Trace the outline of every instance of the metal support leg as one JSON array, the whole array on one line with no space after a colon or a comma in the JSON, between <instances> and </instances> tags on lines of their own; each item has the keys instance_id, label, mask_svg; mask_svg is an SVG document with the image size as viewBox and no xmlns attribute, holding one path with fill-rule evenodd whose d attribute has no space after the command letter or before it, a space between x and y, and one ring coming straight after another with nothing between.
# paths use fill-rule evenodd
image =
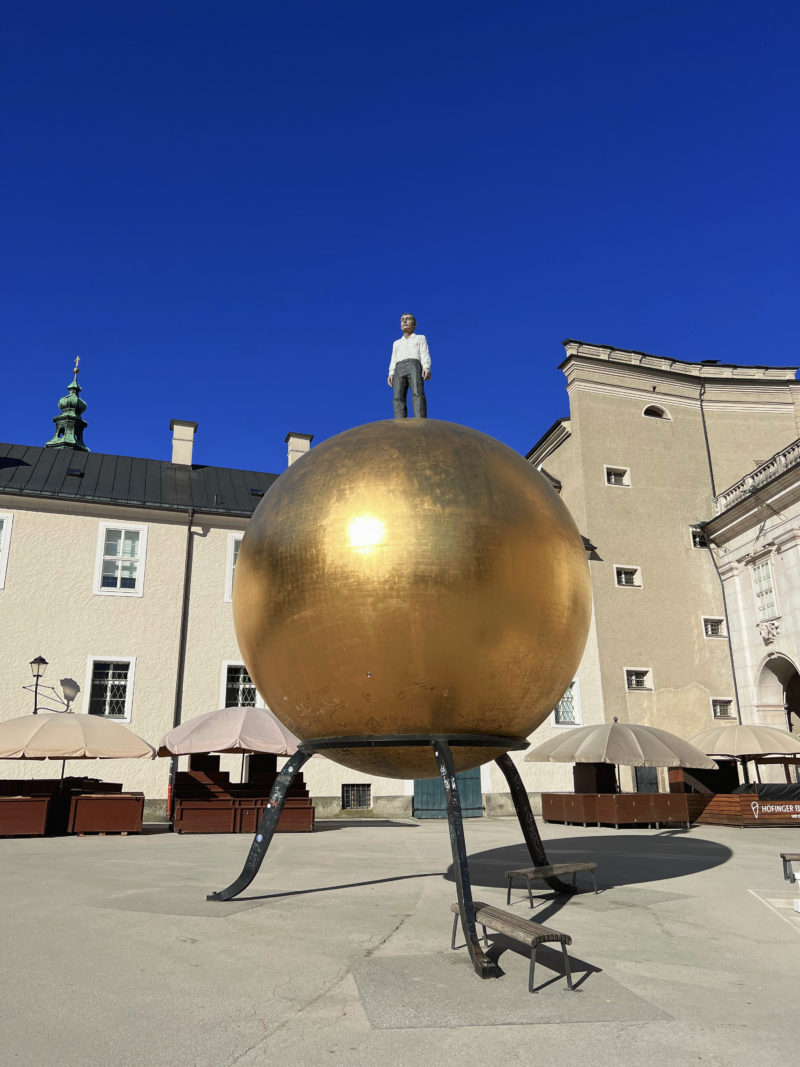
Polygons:
<instances>
[{"instance_id":1,"label":"metal support leg","mask_svg":"<svg viewBox=\"0 0 800 1067\"><path fill-rule=\"evenodd\" d=\"M440 737L433 740L433 749L445 790L455 880L462 928L475 972L482 978L499 977L502 973L498 965L488 958L481 947L478 939L474 917L474 909L463 828L460 802L451 751L447 739Z\"/></svg>"},{"instance_id":2,"label":"metal support leg","mask_svg":"<svg viewBox=\"0 0 800 1067\"><path fill-rule=\"evenodd\" d=\"M522 832L534 866L549 866L549 861L536 824L527 793L515 765L508 754L504 754L496 759L497 764L503 773L508 784ZM578 888L557 877L549 877L544 879L550 888L562 894L574 894Z\"/></svg>"},{"instance_id":3,"label":"metal support leg","mask_svg":"<svg viewBox=\"0 0 800 1067\"><path fill-rule=\"evenodd\" d=\"M283 808L288 791L293 781L312 753L298 752L291 757L275 780L268 803L252 843L242 871L236 880L225 889L208 895L207 900L226 901L232 899L248 887L257 874L269 846Z\"/></svg>"}]
</instances>

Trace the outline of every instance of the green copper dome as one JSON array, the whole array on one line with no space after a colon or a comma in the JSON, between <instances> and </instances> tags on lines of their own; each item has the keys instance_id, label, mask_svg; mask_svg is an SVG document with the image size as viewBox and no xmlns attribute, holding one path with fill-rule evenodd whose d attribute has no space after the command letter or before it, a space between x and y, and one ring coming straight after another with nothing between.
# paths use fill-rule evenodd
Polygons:
<instances>
[{"instance_id":1,"label":"green copper dome","mask_svg":"<svg viewBox=\"0 0 800 1067\"><path fill-rule=\"evenodd\" d=\"M83 441L83 432L87 425L81 416L86 409L86 404L80 397L81 389L77 382L79 357L76 357L72 381L67 388L67 395L58 400L58 404L61 414L53 418L56 428L54 436L46 442L45 447L68 449L79 451L90 451Z\"/></svg>"}]
</instances>

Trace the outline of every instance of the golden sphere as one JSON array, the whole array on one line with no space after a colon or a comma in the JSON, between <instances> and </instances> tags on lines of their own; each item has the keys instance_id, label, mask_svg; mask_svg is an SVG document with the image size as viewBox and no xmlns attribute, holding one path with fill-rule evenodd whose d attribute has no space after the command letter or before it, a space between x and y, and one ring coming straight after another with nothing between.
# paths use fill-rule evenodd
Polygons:
<instances>
[{"instance_id":1,"label":"golden sphere","mask_svg":"<svg viewBox=\"0 0 800 1067\"><path fill-rule=\"evenodd\" d=\"M244 536L237 560L233 600L236 634L247 669L270 708L300 739L397 734L489 734L509 738L505 748L452 747L457 771L491 760L531 733L553 709L574 676L584 647L591 613L589 574L582 540L566 507L545 479L525 459L495 439L463 426L435 420L409 419L370 423L329 439L298 460L277 479L256 510ZM430 747L336 749L325 753L341 764L372 774L401 778L434 777L438 772Z\"/></svg>"}]
</instances>

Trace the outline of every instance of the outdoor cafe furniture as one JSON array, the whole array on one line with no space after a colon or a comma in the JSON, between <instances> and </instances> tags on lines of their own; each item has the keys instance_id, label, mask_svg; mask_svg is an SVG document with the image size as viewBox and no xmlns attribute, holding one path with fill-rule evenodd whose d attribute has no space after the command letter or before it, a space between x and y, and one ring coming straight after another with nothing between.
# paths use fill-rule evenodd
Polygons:
<instances>
[{"instance_id":1,"label":"outdoor cafe furniture","mask_svg":"<svg viewBox=\"0 0 800 1067\"><path fill-rule=\"evenodd\" d=\"M276 757L268 754L250 755L248 781L242 784L230 782L228 772L219 770L219 755L197 754L190 757L190 770L176 774L173 792L173 829L179 833L255 833L270 798L270 793L277 774ZM277 827L277 832L309 832L314 830L314 809L306 786L301 775L291 789Z\"/></svg>"},{"instance_id":2,"label":"outdoor cafe furniture","mask_svg":"<svg viewBox=\"0 0 800 1067\"><path fill-rule=\"evenodd\" d=\"M711 798L707 796L684 793L632 793L592 794L542 793L542 815L545 821L584 825L641 826L688 825L698 820Z\"/></svg>"},{"instance_id":3,"label":"outdoor cafe furniture","mask_svg":"<svg viewBox=\"0 0 800 1067\"><path fill-rule=\"evenodd\" d=\"M49 795L38 795L34 796L0 796L0 837L15 836L42 836L45 832L49 799Z\"/></svg>"},{"instance_id":4,"label":"outdoor cafe furniture","mask_svg":"<svg viewBox=\"0 0 800 1067\"><path fill-rule=\"evenodd\" d=\"M69 833L78 835L111 833L124 835L142 832L144 801L144 794L140 792L122 793L73 793L71 797L67 830Z\"/></svg>"}]
</instances>

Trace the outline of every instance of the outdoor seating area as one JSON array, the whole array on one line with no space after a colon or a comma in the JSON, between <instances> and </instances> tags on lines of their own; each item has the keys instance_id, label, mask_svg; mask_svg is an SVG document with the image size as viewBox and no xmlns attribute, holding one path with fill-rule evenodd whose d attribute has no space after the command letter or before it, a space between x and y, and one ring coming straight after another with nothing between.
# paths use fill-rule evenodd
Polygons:
<instances>
[{"instance_id":1,"label":"outdoor seating area","mask_svg":"<svg viewBox=\"0 0 800 1067\"><path fill-rule=\"evenodd\" d=\"M220 770L219 755L196 754L191 756L189 770L177 773L174 786L173 829L179 833L255 833L270 798L270 793L278 772L276 756L269 754L254 754L249 757L247 781L242 783L232 783L228 772ZM314 808L301 774L291 788L275 832L311 832L314 828Z\"/></svg>"},{"instance_id":2,"label":"outdoor seating area","mask_svg":"<svg viewBox=\"0 0 800 1067\"><path fill-rule=\"evenodd\" d=\"M122 784L86 777L68 777L54 779L0 780L0 837L59 835L70 833L136 833L142 831L144 797L142 793L122 792Z\"/></svg>"}]
</instances>

